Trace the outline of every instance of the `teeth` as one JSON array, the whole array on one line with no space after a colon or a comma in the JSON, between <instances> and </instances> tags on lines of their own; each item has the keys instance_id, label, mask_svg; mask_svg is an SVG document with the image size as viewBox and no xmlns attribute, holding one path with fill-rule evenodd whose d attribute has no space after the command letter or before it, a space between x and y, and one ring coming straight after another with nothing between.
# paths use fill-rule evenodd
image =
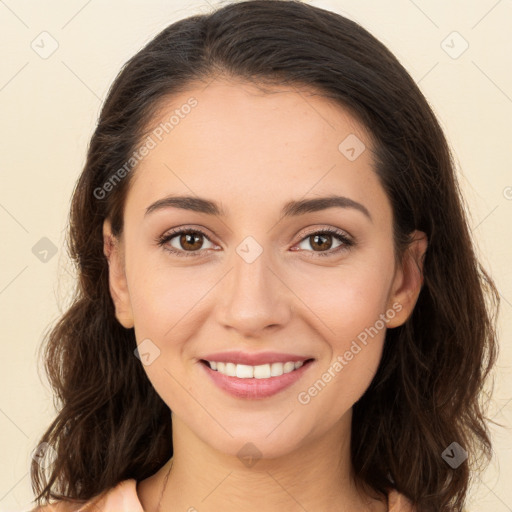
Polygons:
<instances>
[{"instance_id":1,"label":"teeth","mask_svg":"<svg viewBox=\"0 0 512 512\"><path fill-rule=\"evenodd\" d=\"M283 375L301 367L303 365L303 361L294 362L276 363L253 366L241 364L227 363L222 362L208 361L211 369L228 376L242 378L252 378L263 379Z\"/></svg>"},{"instance_id":2,"label":"teeth","mask_svg":"<svg viewBox=\"0 0 512 512\"><path fill-rule=\"evenodd\" d=\"M241 378L253 378L254 376L254 371L256 367L245 365L240 364L234 365L233 363L229 363L227 364L232 364L235 368L236 366L235 373L236 377ZM231 375L227 374L230 376L233 376Z\"/></svg>"}]
</instances>

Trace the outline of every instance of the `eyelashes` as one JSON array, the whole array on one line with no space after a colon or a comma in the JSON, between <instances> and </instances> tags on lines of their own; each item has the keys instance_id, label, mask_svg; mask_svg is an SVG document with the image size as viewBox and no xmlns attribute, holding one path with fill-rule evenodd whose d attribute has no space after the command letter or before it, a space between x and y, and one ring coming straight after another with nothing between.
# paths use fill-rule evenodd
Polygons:
<instances>
[{"instance_id":1,"label":"eyelashes","mask_svg":"<svg viewBox=\"0 0 512 512\"><path fill-rule=\"evenodd\" d=\"M197 228L177 228L159 237L155 240L158 246L162 247L166 251L179 257L199 257L203 256L206 249L201 248L197 250L188 251L184 249L176 248L168 243L177 237L179 245L186 244L194 244L198 239L205 238L210 243L214 245L206 233ZM335 228L324 228L307 234L299 241L299 245L308 240L314 239L314 244L323 244L330 238L338 240L341 243L333 249L314 251L316 250L299 250L302 252L309 252L313 253L313 257L324 257L337 255L342 252L347 251L356 244L345 232ZM184 237L191 234L192 236Z\"/></svg>"}]
</instances>

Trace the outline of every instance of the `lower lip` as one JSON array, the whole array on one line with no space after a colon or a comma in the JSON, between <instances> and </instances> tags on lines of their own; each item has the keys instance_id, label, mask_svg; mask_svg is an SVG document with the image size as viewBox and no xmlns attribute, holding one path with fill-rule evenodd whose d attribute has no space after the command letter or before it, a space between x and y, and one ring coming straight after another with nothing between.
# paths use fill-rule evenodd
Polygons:
<instances>
[{"instance_id":1,"label":"lower lip","mask_svg":"<svg viewBox=\"0 0 512 512\"><path fill-rule=\"evenodd\" d=\"M232 377L224 375L217 371L213 370L206 364L202 362L199 363L204 369L208 375L217 386L229 394L238 398L261 399L272 396L294 384L308 369L314 361L310 360L309 362L304 364L299 368L289 373L264 379L249 378L245 379L236 377Z\"/></svg>"}]
</instances>

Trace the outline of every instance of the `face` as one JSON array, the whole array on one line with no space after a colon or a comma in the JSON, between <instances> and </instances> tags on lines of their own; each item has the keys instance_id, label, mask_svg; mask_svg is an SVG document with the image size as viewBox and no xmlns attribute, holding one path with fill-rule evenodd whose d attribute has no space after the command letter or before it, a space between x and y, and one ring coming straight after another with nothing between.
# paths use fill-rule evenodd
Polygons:
<instances>
[{"instance_id":1,"label":"face","mask_svg":"<svg viewBox=\"0 0 512 512\"><path fill-rule=\"evenodd\" d=\"M265 93L248 84L216 80L205 88L204 83L172 98L153 120L152 147L137 166L126 201L123 236L113 251L106 242L105 252L110 262L110 285L118 320L127 328L133 327L149 380L176 417L207 444L234 456L249 439L266 457L278 457L336 429L351 413L351 408L369 386L380 362L386 330L402 324L412 311L422 283L418 265L427 243L420 232L401 263L394 257L392 208L373 168L370 139L364 128L344 109L321 96L294 89L277 88ZM287 375L255 380L258 391L245 380L233 393L221 387L203 361L215 353L236 351L248 356L265 355L259 363L281 361L311 360ZM161 130L178 108L172 129ZM235 378L214 373L230 386ZM103 230L107 241L111 226L106 220ZM176 200L177 196L190 196L194 201ZM288 384L277 391L274 382ZM330 203L319 199L338 197ZM202 201L214 202L218 210Z\"/></svg>"}]
</instances>

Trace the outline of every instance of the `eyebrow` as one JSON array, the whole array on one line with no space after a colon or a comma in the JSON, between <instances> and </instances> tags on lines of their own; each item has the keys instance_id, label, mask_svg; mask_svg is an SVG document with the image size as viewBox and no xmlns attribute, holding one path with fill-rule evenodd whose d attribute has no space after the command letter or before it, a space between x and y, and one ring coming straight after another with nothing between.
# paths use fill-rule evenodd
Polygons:
<instances>
[{"instance_id":1,"label":"eyebrow","mask_svg":"<svg viewBox=\"0 0 512 512\"><path fill-rule=\"evenodd\" d=\"M293 217L309 213L321 211L332 207L347 208L352 208L364 214L369 220L374 222L367 208L360 203L344 196L331 195L327 197L300 200L296 200L285 203L281 212L281 217ZM168 196L154 202L146 209L145 216L153 212L163 209L171 207L217 216L226 217L226 212L219 204L214 201L198 197L188 196Z\"/></svg>"}]
</instances>

